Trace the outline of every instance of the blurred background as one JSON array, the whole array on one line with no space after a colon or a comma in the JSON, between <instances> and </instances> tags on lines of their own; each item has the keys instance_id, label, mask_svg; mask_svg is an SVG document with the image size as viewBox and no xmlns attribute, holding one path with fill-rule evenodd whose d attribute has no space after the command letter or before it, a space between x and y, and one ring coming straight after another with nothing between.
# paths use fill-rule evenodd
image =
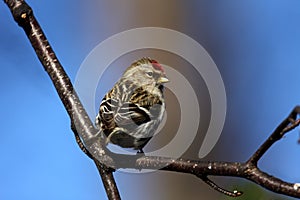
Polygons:
<instances>
[{"instance_id":1,"label":"blurred background","mask_svg":"<svg viewBox=\"0 0 300 200\"><path fill-rule=\"evenodd\" d=\"M28 1L62 64L73 81L82 62L94 47L109 37L122 31L134 28L150 26L167 28L179 31L191 37L203 46L213 59L221 74L225 85L227 98L227 114L224 128L221 137L213 150L204 160L235 161L246 161L257 148L300 100L299 86L300 46L300 1L296 0L283 1L236 0L226 1L205 0L199 1L154 0L150 1L128 0L118 1L104 0L92 1ZM0 103L1 145L0 186L0 199L10 200L21 199L61 199L92 200L107 198L94 163L83 154L77 145L70 127L70 121L64 108L58 97L50 80L37 59L24 33L13 20L7 7L3 2L0 6L0 88L1 94ZM194 176L159 171L146 174L132 174L117 172L115 176L122 198L132 200L143 199L147 200L184 199L230 199L214 191ZM298 138L300 129L296 129L271 148L260 162L260 167L268 173L290 182L300 182L299 168L300 164ZM111 79L103 78L98 91L100 96L97 102L101 101L103 94L111 87L131 61L142 55L154 57L175 68L179 68L195 88L201 90L197 94L201 108L209 104L208 94L200 75L194 76L190 66L184 59L172 54L156 50L137 51L121 57L111 66L117 74ZM247 181L235 178L213 177L216 182L226 188L242 190L247 194L237 199L289 199L267 191ZM210 110L202 109L199 135L183 157L197 159L198 151L203 137L201 133L207 126ZM167 98L171 99L173 94L169 93ZM171 107L176 109L176 102ZM124 62L125 66L117 67Z\"/></svg>"}]
</instances>

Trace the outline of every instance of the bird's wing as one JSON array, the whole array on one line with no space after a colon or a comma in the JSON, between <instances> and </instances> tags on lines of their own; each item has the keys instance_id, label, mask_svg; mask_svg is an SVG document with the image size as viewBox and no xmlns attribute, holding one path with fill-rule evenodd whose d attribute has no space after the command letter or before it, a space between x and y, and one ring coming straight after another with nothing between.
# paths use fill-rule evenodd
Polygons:
<instances>
[{"instance_id":1,"label":"bird's wing","mask_svg":"<svg viewBox=\"0 0 300 200\"><path fill-rule=\"evenodd\" d=\"M122 125L120 126L133 125L139 125L150 121L151 120L149 111L146 108L139 106L136 104L130 102L126 102L120 107L115 119L116 123Z\"/></svg>"},{"instance_id":2,"label":"bird's wing","mask_svg":"<svg viewBox=\"0 0 300 200\"><path fill-rule=\"evenodd\" d=\"M135 94L131 96L132 98L125 102L120 102L122 101L117 99L111 98L105 98L101 103L100 107L100 111L101 115L100 114L101 121L106 128L111 129L115 127L122 127L128 130L133 130L137 126L148 122L152 119L157 118L161 112L162 103L158 97L148 93L146 95L144 90L143 92L136 90Z\"/></svg>"},{"instance_id":3,"label":"bird's wing","mask_svg":"<svg viewBox=\"0 0 300 200\"><path fill-rule=\"evenodd\" d=\"M110 132L110 130L114 129L116 125L115 124L114 118L115 114L118 109L118 106L119 104L117 100L108 98L104 98L101 103L100 105L99 112L96 118L96 124L100 129L100 124L102 124L102 128L107 131Z\"/></svg>"},{"instance_id":4,"label":"bird's wing","mask_svg":"<svg viewBox=\"0 0 300 200\"><path fill-rule=\"evenodd\" d=\"M162 100L159 97L159 96L153 94L140 88L139 89L138 88L133 96L132 94L131 103L136 104L138 108L146 113L150 119L154 119L158 118L161 113L163 104Z\"/></svg>"},{"instance_id":5,"label":"bird's wing","mask_svg":"<svg viewBox=\"0 0 300 200\"><path fill-rule=\"evenodd\" d=\"M130 130L134 129L135 127L139 125L150 121L150 114L148 110L135 104L130 102L123 102L120 106L118 100L112 99L106 99L104 100L103 100L100 106L100 113L101 113L99 121L101 121L104 126L106 130L112 129L116 127L122 127L127 129Z\"/></svg>"}]
</instances>

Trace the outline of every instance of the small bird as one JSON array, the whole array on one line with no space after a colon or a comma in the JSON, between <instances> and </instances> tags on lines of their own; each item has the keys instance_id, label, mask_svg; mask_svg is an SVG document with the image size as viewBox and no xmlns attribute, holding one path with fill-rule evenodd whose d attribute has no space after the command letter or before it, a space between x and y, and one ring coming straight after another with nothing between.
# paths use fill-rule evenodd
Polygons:
<instances>
[{"instance_id":1,"label":"small bird","mask_svg":"<svg viewBox=\"0 0 300 200\"><path fill-rule=\"evenodd\" d=\"M164 83L169 81L162 66L155 60L148 58L143 58L136 61L129 66L121 77L110 91L106 94L101 103L98 115L97 115L95 123L98 128L103 131L107 138L105 144L112 143L125 148L132 148L139 151L137 153L143 153L143 147L147 144L154 134L163 118L165 110L164 89Z\"/></svg>"}]
</instances>

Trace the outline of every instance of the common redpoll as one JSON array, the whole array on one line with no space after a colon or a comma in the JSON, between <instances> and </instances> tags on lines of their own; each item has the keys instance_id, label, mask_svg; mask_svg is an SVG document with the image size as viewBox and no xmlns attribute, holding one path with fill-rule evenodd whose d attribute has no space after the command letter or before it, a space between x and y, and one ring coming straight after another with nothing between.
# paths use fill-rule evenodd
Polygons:
<instances>
[{"instance_id":1,"label":"common redpoll","mask_svg":"<svg viewBox=\"0 0 300 200\"><path fill-rule=\"evenodd\" d=\"M157 129L163 118L165 110L165 103L163 94L164 88L163 84L169 81L166 76L162 66L156 61L149 58L143 58L131 64L131 66L127 68L123 75L109 92L105 96L102 101L100 107L99 112L96 118L96 126L103 131L107 138L106 143L110 142L125 148L133 148L141 153L143 152L143 148L152 137Z\"/></svg>"}]
</instances>

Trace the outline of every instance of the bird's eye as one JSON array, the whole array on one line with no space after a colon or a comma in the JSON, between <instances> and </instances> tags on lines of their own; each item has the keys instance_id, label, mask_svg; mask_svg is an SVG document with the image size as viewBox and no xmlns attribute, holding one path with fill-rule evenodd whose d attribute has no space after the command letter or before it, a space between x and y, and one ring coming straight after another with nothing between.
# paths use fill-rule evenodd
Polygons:
<instances>
[{"instance_id":1,"label":"bird's eye","mask_svg":"<svg viewBox=\"0 0 300 200\"><path fill-rule=\"evenodd\" d=\"M153 72L146 72L147 76L152 77L153 76Z\"/></svg>"}]
</instances>

